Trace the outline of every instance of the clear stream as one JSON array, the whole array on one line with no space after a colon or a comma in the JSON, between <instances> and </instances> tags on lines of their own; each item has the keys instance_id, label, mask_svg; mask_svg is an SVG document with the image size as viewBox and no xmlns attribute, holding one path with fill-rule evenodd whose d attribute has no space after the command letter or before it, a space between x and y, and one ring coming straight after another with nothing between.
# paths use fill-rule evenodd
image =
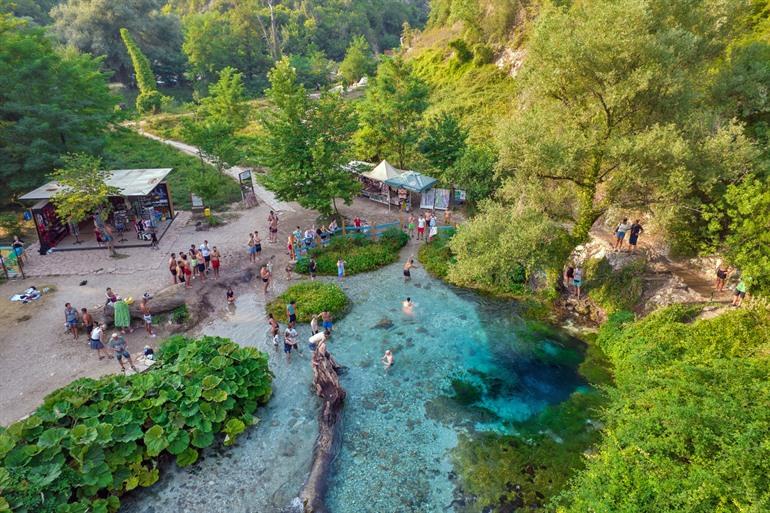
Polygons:
<instances>
[{"instance_id":1,"label":"clear stream","mask_svg":"<svg viewBox=\"0 0 770 513\"><path fill-rule=\"evenodd\" d=\"M339 363L349 368L340 381L347 392L342 431L342 447L333 467L327 503L333 513L453 512L454 478L450 454L459 433L486 431L509 432L512 422L525 420L549 405L559 403L584 384L576 369L582 358L581 344L566 337L555 337L524 322L514 306L448 287L417 269L411 283L404 285L399 263L379 271L346 279L343 287L355 306L336 326L329 348ZM258 414L262 420L233 447L216 449L192 468L181 470L170 467L157 485L124 498L122 511L140 513L210 512L214 511L267 513L291 510L309 469L316 432L317 399L312 395L308 348L288 365L268 340L264 317L252 294L242 296L234 313L207 326L203 331L267 350L275 377L273 399ZM386 373L379 359L387 348L393 351L396 364ZM404 312L401 303L409 295L415 304L411 313ZM309 327L301 326L302 341L309 337Z\"/></svg>"}]
</instances>

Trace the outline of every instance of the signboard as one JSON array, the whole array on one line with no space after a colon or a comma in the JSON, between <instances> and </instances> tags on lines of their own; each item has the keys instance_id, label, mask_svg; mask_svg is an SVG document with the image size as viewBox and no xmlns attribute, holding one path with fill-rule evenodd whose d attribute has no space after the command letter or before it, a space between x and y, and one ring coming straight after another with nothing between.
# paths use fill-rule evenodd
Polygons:
<instances>
[{"instance_id":1,"label":"signboard","mask_svg":"<svg viewBox=\"0 0 770 513\"><path fill-rule=\"evenodd\" d=\"M249 206L256 206L257 202L253 184L252 171L251 169L246 169L238 174L239 183L243 201Z\"/></svg>"},{"instance_id":2,"label":"signboard","mask_svg":"<svg viewBox=\"0 0 770 513\"><path fill-rule=\"evenodd\" d=\"M193 209L202 209L204 205L203 199L194 194L191 194L191 204Z\"/></svg>"}]
</instances>

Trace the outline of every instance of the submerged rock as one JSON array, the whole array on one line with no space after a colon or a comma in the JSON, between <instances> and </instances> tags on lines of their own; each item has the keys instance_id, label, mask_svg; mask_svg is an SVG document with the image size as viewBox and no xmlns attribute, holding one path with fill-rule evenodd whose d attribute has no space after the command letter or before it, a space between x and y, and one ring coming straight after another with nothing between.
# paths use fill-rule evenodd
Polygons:
<instances>
[{"instance_id":1,"label":"submerged rock","mask_svg":"<svg viewBox=\"0 0 770 513\"><path fill-rule=\"evenodd\" d=\"M382 329L387 330L391 329L395 326L394 325L393 321L387 318L382 318L370 329Z\"/></svg>"}]
</instances>

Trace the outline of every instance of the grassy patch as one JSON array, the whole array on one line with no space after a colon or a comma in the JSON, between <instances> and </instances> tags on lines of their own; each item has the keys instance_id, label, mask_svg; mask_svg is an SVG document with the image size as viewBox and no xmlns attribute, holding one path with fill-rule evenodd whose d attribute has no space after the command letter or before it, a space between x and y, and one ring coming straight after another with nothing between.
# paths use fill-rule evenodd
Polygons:
<instances>
[{"instance_id":1,"label":"grassy patch","mask_svg":"<svg viewBox=\"0 0 770 513\"><path fill-rule=\"evenodd\" d=\"M272 314L280 322L286 323L288 321L286 313L286 306L292 301L296 302L298 322L309 322L312 316L325 310L330 312L336 320L344 314L349 306L349 299L337 284L314 281L307 281L289 287L286 291L267 305L267 312Z\"/></svg>"},{"instance_id":2,"label":"grassy patch","mask_svg":"<svg viewBox=\"0 0 770 513\"><path fill-rule=\"evenodd\" d=\"M209 205L216 210L241 199L239 187L235 181L229 177L219 174L213 166L203 165L199 159L185 154L167 145L147 138L127 129L119 128L109 133L103 156L105 165L111 169L156 168L172 167L174 171L167 178L176 209L190 209L191 205L189 183L203 172L216 174L219 184L216 195Z\"/></svg>"},{"instance_id":3,"label":"grassy patch","mask_svg":"<svg viewBox=\"0 0 770 513\"><path fill-rule=\"evenodd\" d=\"M393 229L383 233L378 241L374 241L365 236L338 237L333 239L327 247L314 249L309 252L316 259L318 274L336 276L337 272L336 262L341 258L346 261L346 274L351 275L372 271L397 261L399 256L399 250L408 242L408 236L399 230ZM295 269L297 273L308 274L309 258L303 257L298 261Z\"/></svg>"},{"instance_id":4,"label":"grassy patch","mask_svg":"<svg viewBox=\"0 0 770 513\"><path fill-rule=\"evenodd\" d=\"M642 276L645 269L645 263L641 260L636 261L619 270L614 270L606 258L598 260L593 258L586 263L585 272L587 278L585 288L586 294L608 314L626 310L632 310L637 306L641 299L643 291L643 281Z\"/></svg>"}]
</instances>

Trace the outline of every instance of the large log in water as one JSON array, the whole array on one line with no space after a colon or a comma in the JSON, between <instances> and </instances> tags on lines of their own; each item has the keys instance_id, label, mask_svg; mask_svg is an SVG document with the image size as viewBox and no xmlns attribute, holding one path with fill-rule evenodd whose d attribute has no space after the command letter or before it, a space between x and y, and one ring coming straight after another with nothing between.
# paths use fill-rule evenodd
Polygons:
<instances>
[{"instance_id":1,"label":"large log in water","mask_svg":"<svg viewBox=\"0 0 770 513\"><path fill-rule=\"evenodd\" d=\"M319 434L314 448L313 461L310 474L300 494L301 499L305 513L328 513L324 500L328 484L328 476L331 464L337 453L340 438L339 423L346 393L340 385L338 375L339 367L326 348L326 343L322 341L313 355L312 361L313 371L313 382L317 395L321 398L323 403L319 417Z\"/></svg>"}]
</instances>

